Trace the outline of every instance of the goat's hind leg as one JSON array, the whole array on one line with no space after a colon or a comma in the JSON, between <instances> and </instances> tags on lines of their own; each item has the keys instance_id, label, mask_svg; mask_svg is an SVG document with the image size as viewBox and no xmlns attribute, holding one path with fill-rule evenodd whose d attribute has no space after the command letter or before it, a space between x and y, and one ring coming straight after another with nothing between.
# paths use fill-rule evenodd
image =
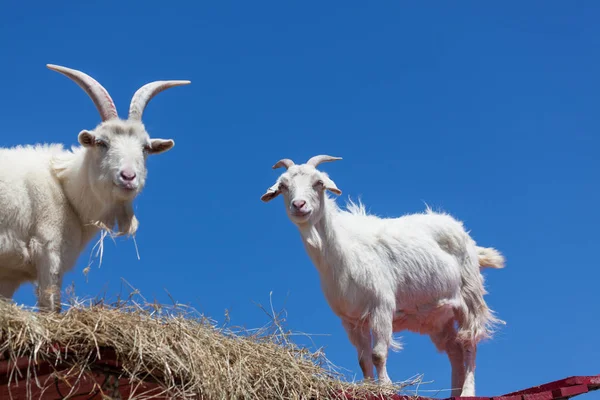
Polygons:
<instances>
[{"instance_id":1,"label":"goat's hind leg","mask_svg":"<svg viewBox=\"0 0 600 400\"><path fill-rule=\"evenodd\" d=\"M358 354L359 363L365 380L372 380L374 379L371 342L371 335L368 323L364 322L358 323L353 323L343 320L342 319L342 324L347 333L349 339L356 349Z\"/></svg>"},{"instance_id":2,"label":"goat's hind leg","mask_svg":"<svg viewBox=\"0 0 600 400\"><path fill-rule=\"evenodd\" d=\"M471 397L475 396L475 375L476 361L477 345L473 343L464 343L464 351L466 368L466 372L465 379L461 395L463 397Z\"/></svg>"},{"instance_id":3,"label":"goat's hind leg","mask_svg":"<svg viewBox=\"0 0 600 400\"><path fill-rule=\"evenodd\" d=\"M475 324L471 321L466 320L465 313L458 309L457 316L459 330L458 331L458 339L463 349L465 367L465 377L460 396L463 397L475 397L475 372L476 364L477 342L477 335L472 333L477 330L473 328Z\"/></svg>"},{"instance_id":4,"label":"goat's hind leg","mask_svg":"<svg viewBox=\"0 0 600 400\"><path fill-rule=\"evenodd\" d=\"M463 389L465 378L465 364L463 347L462 343L458 341L456 330L454 326L454 321L449 321L441 332L431 335L431 339L438 351L446 353L450 361L452 373L451 375L452 397L459 397Z\"/></svg>"}]
</instances>

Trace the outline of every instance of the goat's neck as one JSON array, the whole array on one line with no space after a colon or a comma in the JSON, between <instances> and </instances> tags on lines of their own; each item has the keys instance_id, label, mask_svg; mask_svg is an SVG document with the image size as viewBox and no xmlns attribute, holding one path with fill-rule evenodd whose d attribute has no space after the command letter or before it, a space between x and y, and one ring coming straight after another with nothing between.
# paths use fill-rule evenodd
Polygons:
<instances>
[{"instance_id":1,"label":"goat's neck","mask_svg":"<svg viewBox=\"0 0 600 400\"><path fill-rule=\"evenodd\" d=\"M327 197L325 197L323 213L322 217L315 225L309 224L300 227L301 236L308 253L314 264L321 274L332 272L331 267L337 265L341 255L339 251L338 241L339 233L338 231L339 227L336 221L338 215L339 209L334 200Z\"/></svg>"},{"instance_id":2,"label":"goat's neck","mask_svg":"<svg viewBox=\"0 0 600 400\"><path fill-rule=\"evenodd\" d=\"M96 191L93 182L93 169L89 167L92 161L88 152L78 148L65 163L63 159L62 165L55 170L63 185L64 190L71 205L79 217L84 231L84 242L89 241L98 231L98 222L104 228L114 232L113 228L118 224L117 234L134 235L138 226L138 222L134 214L132 201L121 201L106 197Z\"/></svg>"},{"instance_id":3,"label":"goat's neck","mask_svg":"<svg viewBox=\"0 0 600 400\"><path fill-rule=\"evenodd\" d=\"M80 151L73 154L73 157L69 164L64 170L60 172L60 178L66 195L72 207L79 217L84 226L101 220L109 207L94 191L89 175L90 170L89 165L90 161L86 151Z\"/></svg>"},{"instance_id":4,"label":"goat's neck","mask_svg":"<svg viewBox=\"0 0 600 400\"><path fill-rule=\"evenodd\" d=\"M100 230L98 223L112 229L115 219L129 227L128 222L132 221L137 228L135 217L131 218L133 211L129 204L117 204L100 196L93 188L90 164L91 160L89 154L84 149L78 149L58 162L62 164L54 170L62 184L64 192L71 206L80 219L82 230L82 245L85 246Z\"/></svg>"}]
</instances>

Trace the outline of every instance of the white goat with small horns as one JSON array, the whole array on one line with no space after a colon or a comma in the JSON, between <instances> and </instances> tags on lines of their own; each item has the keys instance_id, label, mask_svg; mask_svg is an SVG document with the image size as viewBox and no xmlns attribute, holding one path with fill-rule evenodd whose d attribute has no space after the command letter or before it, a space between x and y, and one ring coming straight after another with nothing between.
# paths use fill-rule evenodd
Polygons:
<instances>
[{"instance_id":1,"label":"white goat with small horns","mask_svg":"<svg viewBox=\"0 0 600 400\"><path fill-rule=\"evenodd\" d=\"M102 122L92 131L84 130L79 133L78 140L81 146L66 150L59 144L27 146L0 149L0 297L11 298L20 285L28 281L37 281L38 306L41 310L61 312L60 294L63 274L73 268L80 253L101 228L111 230L118 224L117 235L134 235L138 226L131 203L144 187L147 175L146 162L147 155L163 153L174 146L174 140L151 139L141 120L145 107L154 96L165 89L191 83L187 81L158 81L146 84L136 91L132 99L127 120L119 119L115 105L108 93L98 82L83 72L60 66L48 65L49 69L59 72L77 83L91 98L100 114Z\"/></svg>"},{"instance_id":2,"label":"white goat with small horns","mask_svg":"<svg viewBox=\"0 0 600 400\"><path fill-rule=\"evenodd\" d=\"M435 213L428 209L426 213L409 215L397 218L380 218L366 213L363 206L351 203L347 211L339 208L334 201L325 194L327 190L340 196L341 192L327 174L316 169L319 164L342 159L325 155L311 157L306 164L296 165L289 159L281 159L272 168L283 167L287 169L260 199L267 203L282 193L288 216L298 228L307 251L318 271L325 297L334 313L339 316L351 342L357 348L359 363L365 379L373 379L374 365L380 382L390 383L386 368L388 349L400 349L400 345L393 340L393 333L405 330L429 335L438 350L447 353L452 367L452 396L475 396L475 364L477 343L491 336L494 325L504 322L495 317L484 301L484 281L480 271L481 267L504 268L504 258L496 249L479 247L464 229L462 223L445 214Z\"/></svg>"}]
</instances>

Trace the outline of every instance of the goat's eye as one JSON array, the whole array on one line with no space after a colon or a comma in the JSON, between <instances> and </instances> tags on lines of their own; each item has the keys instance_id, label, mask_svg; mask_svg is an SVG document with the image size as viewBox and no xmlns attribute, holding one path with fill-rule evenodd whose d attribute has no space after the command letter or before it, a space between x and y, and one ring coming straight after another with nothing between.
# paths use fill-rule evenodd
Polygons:
<instances>
[{"instance_id":1,"label":"goat's eye","mask_svg":"<svg viewBox=\"0 0 600 400\"><path fill-rule=\"evenodd\" d=\"M317 180L314 185L315 186L323 186L324 184L323 180Z\"/></svg>"},{"instance_id":2,"label":"goat's eye","mask_svg":"<svg viewBox=\"0 0 600 400\"><path fill-rule=\"evenodd\" d=\"M105 141L101 139L96 139L95 144L98 147L104 148L108 148L108 143Z\"/></svg>"},{"instance_id":3,"label":"goat's eye","mask_svg":"<svg viewBox=\"0 0 600 400\"><path fill-rule=\"evenodd\" d=\"M284 183L280 183L279 187L281 191L282 190L288 190L288 185Z\"/></svg>"}]
</instances>

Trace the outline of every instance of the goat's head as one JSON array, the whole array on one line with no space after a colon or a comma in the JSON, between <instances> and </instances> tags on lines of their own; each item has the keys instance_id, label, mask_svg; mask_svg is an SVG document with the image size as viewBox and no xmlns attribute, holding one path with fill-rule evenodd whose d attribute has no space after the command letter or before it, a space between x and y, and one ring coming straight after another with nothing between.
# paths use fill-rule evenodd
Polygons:
<instances>
[{"instance_id":1,"label":"goat's head","mask_svg":"<svg viewBox=\"0 0 600 400\"><path fill-rule=\"evenodd\" d=\"M141 120L145 107L154 96L162 91L171 87L189 84L189 81L159 81L148 83L137 90L132 99L127 120L119 119L114 102L106 90L95 80L81 71L54 65L47 65L49 69L59 72L71 79L81 87L93 101L100 114L102 121L93 131L84 130L79 133L78 141L86 149L89 160L89 177L92 181L92 187L96 194L108 200L125 201L134 199L144 187L147 173L146 160L148 155L166 152L174 146L174 141L170 139L151 139Z\"/></svg>"},{"instance_id":2,"label":"goat's head","mask_svg":"<svg viewBox=\"0 0 600 400\"><path fill-rule=\"evenodd\" d=\"M283 159L274 164L273 169L284 167L288 170L279 176L275 184L269 188L261 198L262 202L269 202L280 194L283 194L287 213L292 222L298 225L309 223L314 224L321 219L326 189L340 196L341 192L326 173L315 169L320 163L341 160L341 158L324 155L319 155L311 158L304 164L295 165L291 159Z\"/></svg>"}]
</instances>

